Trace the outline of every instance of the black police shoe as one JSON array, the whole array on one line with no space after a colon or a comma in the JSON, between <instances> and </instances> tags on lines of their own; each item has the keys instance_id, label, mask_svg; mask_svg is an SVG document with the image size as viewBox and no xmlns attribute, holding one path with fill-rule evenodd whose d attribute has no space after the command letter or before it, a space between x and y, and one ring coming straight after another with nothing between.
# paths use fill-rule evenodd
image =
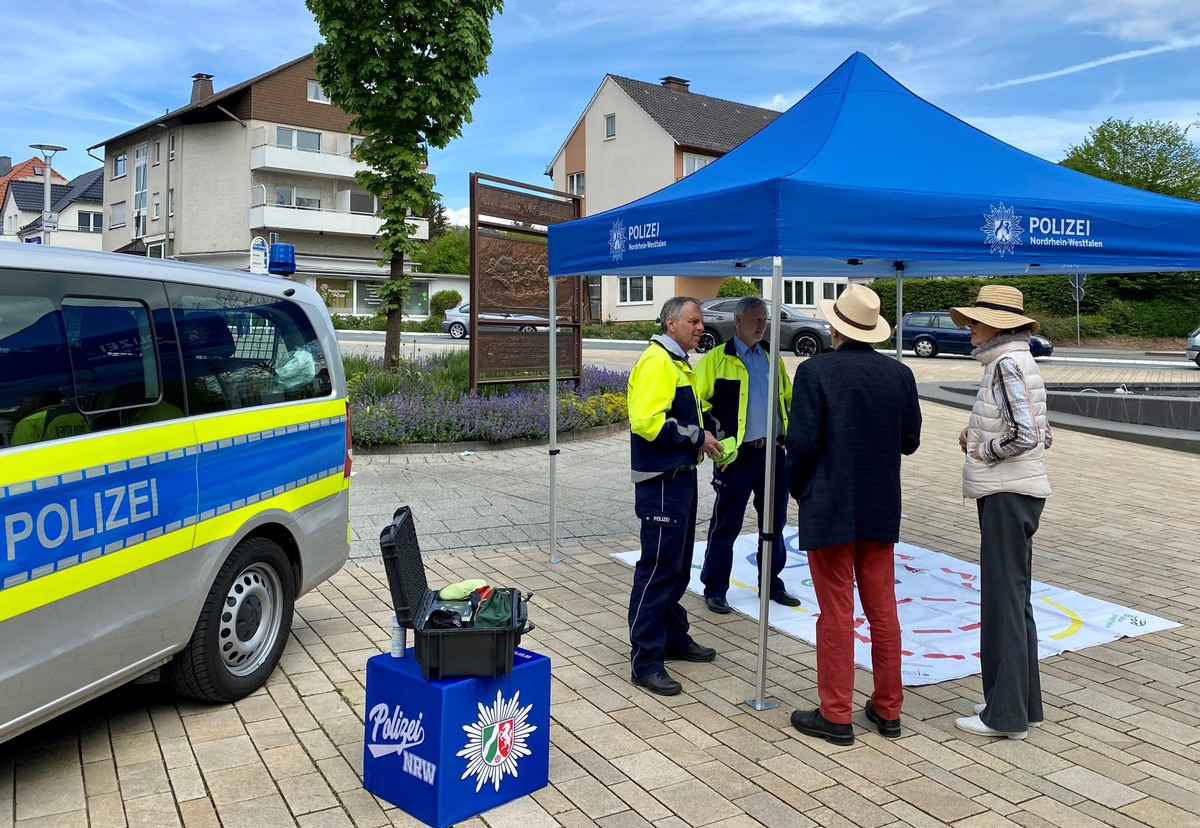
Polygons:
<instances>
[{"instance_id":1,"label":"black police shoe","mask_svg":"<svg viewBox=\"0 0 1200 828\"><path fill-rule=\"evenodd\" d=\"M890 719L885 719L878 714L871 699L868 699L865 706L865 714L867 719L877 726L879 733L886 738L898 738L901 734L901 727L900 718Z\"/></svg>"},{"instance_id":2,"label":"black police shoe","mask_svg":"<svg viewBox=\"0 0 1200 828\"><path fill-rule=\"evenodd\" d=\"M770 600L783 606L790 607L796 607L801 606L801 600L795 596L787 592L786 589L779 589L771 592L770 596Z\"/></svg>"},{"instance_id":3,"label":"black police shoe","mask_svg":"<svg viewBox=\"0 0 1200 828\"><path fill-rule=\"evenodd\" d=\"M678 695L682 690L682 684L673 678L664 670L643 676L631 675L632 683L647 689L656 694L667 696Z\"/></svg>"},{"instance_id":4,"label":"black police shoe","mask_svg":"<svg viewBox=\"0 0 1200 828\"><path fill-rule=\"evenodd\" d=\"M705 596L705 602L708 609L712 612L719 614L729 614L732 610L725 597L709 596Z\"/></svg>"},{"instance_id":5,"label":"black police shoe","mask_svg":"<svg viewBox=\"0 0 1200 828\"><path fill-rule=\"evenodd\" d=\"M692 662L712 662L716 656L716 651L714 648L706 647L693 642L684 650L667 656L667 660L682 660Z\"/></svg>"}]
</instances>

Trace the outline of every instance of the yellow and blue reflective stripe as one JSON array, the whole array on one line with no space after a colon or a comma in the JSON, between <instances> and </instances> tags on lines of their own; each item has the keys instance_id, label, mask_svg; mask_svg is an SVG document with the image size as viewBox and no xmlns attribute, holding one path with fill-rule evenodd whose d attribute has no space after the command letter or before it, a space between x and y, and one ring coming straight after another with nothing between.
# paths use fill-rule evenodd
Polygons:
<instances>
[{"instance_id":1,"label":"yellow and blue reflective stripe","mask_svg":"<svg viewBox=\"0 0 1200 828\"><path fill-rule=\"evenodd\" d=\"M0 486L0 621L206 543L233 535L254 513L269 508L291 512L339 492L346 485L343 479L345 438L345 400L244 411L130 431L88 436L80 440L41 444L6 456ZM21 469L45 469L52 463L77 463L85 457L91 464L54 474L22 475Z\"/></svg>"}]
</instances>

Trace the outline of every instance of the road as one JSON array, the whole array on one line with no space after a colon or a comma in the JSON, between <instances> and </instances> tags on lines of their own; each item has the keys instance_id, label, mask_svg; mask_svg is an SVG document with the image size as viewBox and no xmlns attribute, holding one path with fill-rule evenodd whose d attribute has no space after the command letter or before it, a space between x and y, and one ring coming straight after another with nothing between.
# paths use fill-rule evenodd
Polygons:
<instances>
[{"instance_id":1,"label":"road","mask_svg":"<svg viewBox=\"0 0 1200 828\"><path fill-rule=\"evenodd\" d=\"M1197 371L1197 366L1184 357L1182 350L1175 356L1162 352L1148 352L1132 350L1106 350L1056 347L1054 356L1043 358L1038 361L1044 364L1085 367L1115 367L1152 371ZM646 344L640 341L604 340L584 340L585 362L614 370L629 370ZM411 357L443 349L465 347L466 341L452 339L446 334L405 333L402 338L404 356ZM371 331L338 331L338 342L344 352L364 352L373 356L381 356L385 336L383 332ZM937 362L970 361L970 356L944 355L933 358ZM911 359L915 362L925 362L905 351L905 359Z\"/></svg>"}]
</instances>

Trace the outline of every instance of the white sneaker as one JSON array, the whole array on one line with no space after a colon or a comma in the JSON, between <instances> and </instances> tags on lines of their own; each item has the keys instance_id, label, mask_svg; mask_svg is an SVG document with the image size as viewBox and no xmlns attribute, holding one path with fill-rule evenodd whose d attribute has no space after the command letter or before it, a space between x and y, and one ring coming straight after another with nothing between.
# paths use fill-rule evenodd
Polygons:
<instances>
[{"instance_id":1,"label":"white sneaker","mask_svg":"<svg viewBox=\"0 0 1200 828\"><path fill-rule=\"evenodd\" d=\"M1023 740L1027 738L1027 731L1009 732L994 730L983 723L979 716L958 718L955 723L957 728L966 732L976 735L1008 738L1016 740Z\"/></svg>"},{"instance_id":2,"label":"white sneaker","mask_svg":"<svg viewBox=\"0 0 1200 828\"><path fill-rule=\"evenodd\" d=\"M986 703L978 703L974 705L974 712L978 715L982 714L986 708ZM1038 721L1028 721L1029 726L1039 728L1043 726L1044 722L1040 720Z\"/></svg>"}]
</instances>

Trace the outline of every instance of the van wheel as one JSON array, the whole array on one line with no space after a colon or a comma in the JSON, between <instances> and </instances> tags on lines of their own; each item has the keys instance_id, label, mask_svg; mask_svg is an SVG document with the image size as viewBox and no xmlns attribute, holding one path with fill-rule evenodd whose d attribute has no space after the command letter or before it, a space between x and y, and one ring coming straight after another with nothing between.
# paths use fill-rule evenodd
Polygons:
<instances>
[{"instance_id":1,"label":"van wheel","mask_svg":"<svg viewBox=\"0 0 1200 828\"><path fill-rule=\"evenodd\" d=\"M217 702L237 701L260 688L277 665L289 637L295 597L292 567L282 549L273 541L260 537L250 537L238 544L223 565L205 602L189 643L170 663L167 673L168 684L178 693L199 700Z\"/></svg>"},{"instance_id":2,"label":"van wheel","mask_svg":"<svg viewBox=\"0 0 1200 828\"><path fill-rule=\"evenodd\" d=\"M918 339L913 346L914 353L919 357L933 357L939 352L936 344L933 340L927 339Z\"/></svg>"}]
</instances>

